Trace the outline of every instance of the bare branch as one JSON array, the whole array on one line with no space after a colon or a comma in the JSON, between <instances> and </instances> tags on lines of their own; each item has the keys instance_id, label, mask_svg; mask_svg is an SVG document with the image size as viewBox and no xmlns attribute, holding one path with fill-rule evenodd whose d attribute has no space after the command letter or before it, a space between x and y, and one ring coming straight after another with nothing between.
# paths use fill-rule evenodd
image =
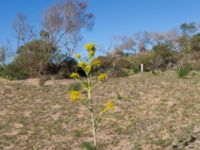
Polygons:
<instances>
[{"instance_id":1,"label":"bare branch","mask_svg":"<svg viewBox=\"0 0 200 150\"><path fill-rule=\"evenodd\" d=\"M35 34L33 30L33 27L31 26L27 23L27 19L25 15L21 14L17 14L16 18L13 23L12 25L16 35L17 41L17 47L18 49L21 45L26 43L31 40L35 37Z\"/></svg>"},{"instance_id":2,"label":"bare branch","mask_svg":"<svg viewBox=\"0 0 200 150\"><path fill-rule=\"evenodd\" d=\"M77 0L65 0L61 2L56 2L55 4L45 11L44 16L43 23L44 29L48 32L49 32L51 42L61 49L63 49L67 50L69 56L73 55L73 54L81 40L80 31L82 29L91 29L94 23L94 15L91 13L87 13L86 11L87 7L87 3L84 1L80 2Z\"/></svg>"}]
</instances>

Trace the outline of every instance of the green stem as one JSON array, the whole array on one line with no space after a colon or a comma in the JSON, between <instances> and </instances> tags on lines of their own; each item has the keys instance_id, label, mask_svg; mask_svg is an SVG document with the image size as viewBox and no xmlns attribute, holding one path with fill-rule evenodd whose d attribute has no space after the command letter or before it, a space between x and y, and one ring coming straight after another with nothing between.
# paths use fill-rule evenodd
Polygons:
<instances>
[{"instance_id":1,"label":"green stem","mask_svg":"<svg viewBox=\"0 0 200 150\"><path fill-rule=\"evenodd\" d=\"M95 126L94 117L94 113L92 111L91 115L92 121L92 125L93 139L94 144L95 150L97 145L96 140L96 133Z\"/></svg>"},{"instance_id":2,"label":"green stem","mask_svg":"<svg viewBox=\"0 0 200 150\"><path fill-rule=\"evenodd\" d=\"M103 114L102 110L98 115L98 116L95 123L95 133L97 131L99 123Z\"/></svg>"},{"instance_id":3,"label":"green stem","mask_svg":"<svg viewBox=\"0 0 200 150\"><path fill-rule=\"evenodd\" d=\"M91 88L90 77L88 77L88 99L90 103L90 109L91 107L90 113L91 113L92 127L93 139L95 150L96 148L97 143L96 140L96 135L95 124L95 120L93 107L93 103L91 97Z\"/></svg>"}]
</instances>

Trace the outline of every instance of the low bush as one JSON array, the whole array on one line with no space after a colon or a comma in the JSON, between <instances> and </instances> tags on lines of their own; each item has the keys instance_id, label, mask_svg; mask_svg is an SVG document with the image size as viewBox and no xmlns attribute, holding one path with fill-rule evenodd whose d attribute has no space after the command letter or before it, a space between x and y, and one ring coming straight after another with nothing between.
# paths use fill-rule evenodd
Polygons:
<instances>
[{"instance_id":1,"label":"low bush","mask_svg":"<svg viewBox=\"0 0 200 150\"><path fill-rule=\"evenodd\" d=\"M200 52L200 34L199 33L195 35L194 35L191 40L191 50L193 51Z\"/></svg>"},{"instance_id":2,"label":"low bush","mask_svg":"<svg viewBox=\"0 0 200 150\"><path fill-rule=\"evenodd\" d=\"M118 58L120 59L116 59L114 62L114 68L118 70L121 69L130 69L131 65L131 64L128 59L127 61L127 58Z\"/></svg>"},{"instance_id":3,"label":"low bush","mask_svg":"<svg viewBox=\"0 0 200 150\"><path fill-rule=\"evenodd\" d=\"M193 52L189 54L191 55L190 58L191 59L190 62L192 66L192 69L196 71L200 71L200 52Z\"/></svg>"},{"instance_id":4,"label":"low bush","mask_svg":"<svg viewBox=\"0 0 200 150\"><path fill-rule=\"evenodd\" d=\"M159 44L153 47L153 68L156 69L162 69L160 70L165 71L167 69L171 68L176 64L177 64L176 52L174 51L173 50L172 46L169 44Z\"/></svg>"},{"instance_id":5,"label":"low bush","mask_svg":"<svg viewBox=\"0 0 200 150\"><path fill-rule=\"evenodd\" d=\"M108 75L109 75L110 78L115 77L113 78L121 77L125 77L129 75L127 70L119 69L114 69L110 70Z\"/></svg>"},{"instance_id":6,"label":"low bush","mask_svg":"<svg viewBox=\"0 0 200 150\"><path fill-rule=\"evenodd\" d=\"M188 65L181 66L177 69L177 73L179 78L183 78L187 76L190 72L192 69L192 68L191 64L186 64Z\"/></svg>"},{"instance_id":7,"label":"low bush","mask_svg":"<svg viewBox=\"0 0 200 150\"><path fill-rule=\"evenodd\" d=\"M20 68L20 66L15 63L12 63L8 65L3 68L0 69L0 76L7 79L14 80L14 79L18 80L27 79L29 77L30 77L28 70L29 69L24 69Z\"/></svg>"},{"instance_id":8,"label":"low bush","mask_svg":"<svg viewBox=\"0 0 200 150\"><path fill-rule=\"evenodd\" d=\"M5 77L6 76L4 67L0 66L0 77Z\"/></svg>"},{"instance_id":9,"label":"low bush","mask_svg":"<svg viewBox=\"0 0 200 150\"><path fill-rule=\"evenodd\" d=\"M152 70L153 66L152 65L153 56L152 52L142 52L144 53L140 53L136 55L132 56L129 57L129 59L131 63L131 69L136 73L140 71L140 65L143 64L144 66L144 71L148 71Z\"/></svg>"},{"instance_id":10,"label":"low bush","mask_svg":"<svg viewBox=\"0 0 200 150\"><path fill-rule=\"evenodd\" d=\"M69 86L69 91L81 91L82 87L80 83L74 83Z\"/></svg>"},{"instance_id":11,"label":"low bush","mask_svg":"<svg viewBox=\"0 0 200 150\"><path fill-rule=\"evenodd\" d=\"M114 67L113 66L113 59L108 56L101 56L97 58L97 60L98 58L101 63L100 67L98 68L101 69L106 69Z\"/></svg>"}]
</instances>

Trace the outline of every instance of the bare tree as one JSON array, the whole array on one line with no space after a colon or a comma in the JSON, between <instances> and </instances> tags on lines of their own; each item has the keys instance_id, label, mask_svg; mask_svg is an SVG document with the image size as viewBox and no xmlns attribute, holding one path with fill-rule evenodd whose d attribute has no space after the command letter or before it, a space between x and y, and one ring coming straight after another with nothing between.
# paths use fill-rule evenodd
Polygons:
<instances>
[{"instance_id":1,"label":"bare tree","mask_svg":"<svg viewBox=\"0 0 200 150\"><path fill-rule=\"evenodd\" d=\"M115 53L120 54L118 53L123 54L120 52L127 52L134 53L146 51L149 49L150 49L155 45L165 43L167 42L171 44L174 48L178 50L178 40L177 42L178 37L178 33L176 29L174 29L168 32L138 32L133 34L133 36L125 36L115 37L115 40L120 42L120 44L117 44L115 47Z\"/></svg>"},{"instance_id":2,"label":"bare tree","mask_svg":"<svg viewBox=\"0 0 200 150\"><path fill-rule=\"evenodd\" d=\"M129 37L124 37L122 38L122 42L123 42L120 46L121 49L130 51L135 52L136 52L135 48L134 47L136 44L135 40L133 38Z\"/></svg>"},{"instance_id":3,"label":"bare tree","mask_svg":"<svg viewBox=\"0 0 200 150\"><path fill-rule=\"evenodd\" d=\"M13 29L14 29L17 40L17 48L18 48L22 45L33 39L35 36L33 29L33 27L28 24L26 16L22 14L17 14L17 15L12 25L13 25Z\"/></svg>"},{"instance_id":4,"label":"bare tree","mask_svg":"<svg viewBox=\"0 0 200 150\"><path fill-rule=\"evenodd\" d=\"M111 41L107 48L106 48L101 45L99 47L97 44L97 48L103 55L107 56L111 56L111 55L113 48L113 41Z\"/></svg>"},{"instance_id":5,"label":"bare tree","mask_svg":"<svg viewBox=\"0 0 200 150\"><path fill-rule=\"evenodd\" d=\"M139 33L135 33L133 36L133 37L135 41L137 46L137 50L140 52L146 51L147 49L147 45L150 44L151 44L151 36L149 32L137 32Z\"/></svg>"},{"instance_id":6,"label":"bare tree","mask_svg":"<svg viewBox=\"0 0 200 150\"><path fill-rule=\"evenodd\" d=\"M49 33L50 41L55 44L55 45L61 49L66 49L68 53L67 54L67 55L72 56L82 38L81 37L80 33L81 29L91 29L94 23L94 16L92 13L88 13L86 12L87 8L87 3L84 1L81 2L77 0L67 0L59 2L58 2L53 5L45 11L44 15L43 24L45 30Z\"/></svg>"},{"instance_id":7,"label":"bare tree","mask_svg":"<svg viewBox=\"0 0 200 150\"><path fill-rule=\"evenodd\" d=\"M0 66L4 66L5 56L5 50L2 46L0 49Z\"/></svg>"},{"instance_id":8,"label":"bare tree","mask_svg":"<svg viewBox=\"0 0 200 150\"><path fill-rule=\"evenodd\" d=\"M162 43L168 41L175 41L177 39L178 35L177 30L175 29L172 30L167 32L152 32L151 34L152 44L154 45L158 45L156 44Z\"/></svg>"},{"instance_id":9,"label":"bare tree","mask_svg":"<svg viewBox=\"0 0 200 150\"><path fill-rule=\"evenodd\" d=\"M138 33L134 33L133 36L129 36L117 37L116 39L120 41L120 44L115 47L115 49L119 51L119 50L128 52L133 53L145 51L147 50L147 45L150 43L151 39L150 33L146 32L136 32Z\"/></svg>"},{"instance_id":10,"label":"bare tree","mask_svg":"<svg viewBox=\"0 0 200 150\"><path fill-rule=\"evenodd\" d=\"M133 37L125 36L120 37L122 36L115 36L114 38L115 40L121 42L114 47L114 52L112 52L112 54L116 54L120 55L119 54L121 55L126 52L135 53L136 53L136 47L135 49L136 44L135 39L134 41Z\"/></svg>"},{"instance_id":11,"label":"bare tree","mask_svg":"<svg viewBox=\"0 0 200 150\"><path fill-rule=\"evenodd\" d=\"M8 39L6 40L2 42L1 41L0 54L0 66L4 66L5 64L6 61L7 63L12 61L12 59L14 55L12 51L12 48L9 46L11 45L9 40Z\"/></svg>"}]
</instances>

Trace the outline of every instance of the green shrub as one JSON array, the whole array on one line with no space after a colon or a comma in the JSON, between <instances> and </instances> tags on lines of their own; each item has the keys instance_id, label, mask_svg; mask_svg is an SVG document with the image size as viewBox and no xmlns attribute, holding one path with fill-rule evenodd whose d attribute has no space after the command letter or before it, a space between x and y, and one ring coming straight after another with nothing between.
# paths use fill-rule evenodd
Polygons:
<instances>
[{"instance_id":1,"label":"green shrub","mask_svg":"<svg viewBox=\"0 0 200 150\"><path fill-rule=\"evenodd\" d=\"M191 52L190 55L190 62L192 66L192 69L196 71L200 71L200 52Z\"/></svg>"},{"instance_id":2,"label":"green shrub","mask_svg":"<svg viewBox=\"0 0 200 150\"><path fill-rule=\"evenodd\" d=\"M153 47L153 68L156 69L161 69L163 71L171 67L175 64L177 63L176 52L174 51L173 50L172 46L169 44L159 44Z\"/></svg>"},{"instance_id":3,"label":"green shrub","mask_svg":"<svg viewBox=\"0 0 200 150\"><path fill-rule=\"evenodd\" d=\"M99 70L106 70L112 68L113 68L113 59L108 56L101 56L97 58L100 60L101 64L99 68Z\"/></svg>"},{"instance_id":4,"label":"green shrub","mask_svg":"<svg viewBox=\"0 0 200 150\"><path fill-rule=\"evenodd\" d=\"M114 68L119 70L120 69L130 69L131 65L131 63L129 62L130 61L125 58L119 58L121 59L116 59L114 62Z\"/></svg>"},{"instance_id":5,"label":"green shrub","mask_svg":"<svg viewBox=\"0 0 200 150\"><path fill-rule=\"evenodd\" d=\"M199 33L195 35L194 35L191 40L191 50L194 51L198 51L199 53L200 49L200 34Z\"/></svg>"},{"instance_id":6,"label":"green shrub","mask_svg":"<svg viewBox=\"0 0 200 150\"><path fill-rule=\"evenodd\" d=\"M113 78L118 77L125 77L129 75L127 71L122 69L113 69L109 74L109 76L110 78L115 77Z\"/></svg>"},{"instance_id":7,"label":"green shrub","mask_svg":"<svg viewBox=\"0 0 200 150\"><path fill-rule=\"evenodd\" d=\"M26 69L21 69L20 66L16 65L18 64L12 63L8 65L3 68L0 68L0 75L3 79L4 78L11 80L15 80L14 79L18 80L27 79L29 77L28 70L29 69L24 70Z\"/></svg>"},{"instance_id":8,"label":"green shrub","mask_svg":"<svg viewBox=\"0 0 200 150\"><path fill-rule=\"evenodd\" d=\"M144 71L148 71L152 70L153 66L152 68L152 62L153 56L152 52L142 52L144 53L140 53L136 55L129 57L129 59L131 63L131 69L133 69L135 73L139 72L140 70L140 65L143 64L144 66Z\"/></svg>"},{"instance_id":9,"label":"green shrub","mask_svg":"<svg viewBox=\"0 0 200 150\"><path fill-rule=\"evenodd\" d=\"M95 68L91 68L94 69L91 71L93 71L92 75L95 76L102 73L107 72L107 71L112 69L113 67L113 59L111 57L107 56L100 56L96 58L100 61L100 66ZM81 75L83 71L80 71L79 73L82 77L82 75ZM84 74L83 77L85 77Z\"/></svg>"},{"instance_id":10,"label":"green shrub","mask_svg":"<svg viewBox=\"0 0 200 150\"><path fill-rule=\"evenodd\" d=\"M4 68L0 66L0 77L2 77L6 76L5 73L5 69Z\"/></svg>"},{"instance_id":11,"label":"green shrub","mask_svg":"<svg viewBox=\"0 0 200 150\"><path fill-rule=\"evenodd\" d=\"M187 65L182 66L178 68L177 73L179 78L183 78L187 76L190 72L192 69L192 68L191 64L187 64Z\"/></svg>"},{"instance_id":12,"label":"green shrub","mask_svg":"<svg viewBox=\"0 0 200 150\"><path fill-rule=\"evenodd\" d=\"M52 43L42 40L33 40L29 42L22 46L17 49L17 55L14 61L15 64L16 62L19 66L20 64L20 69L27 70L28 68L29 74L32 77L37 77L41 75L41 74L45 74L48 70L44 70L48 68L49 64L51 64L54 55L57 51L57 49Z\"/></svg>"},{"instance_id":13,"label":"green shrub","mask_svg":"<svg viewBox=\"0 0 200 150\"><path fill-rule=\"evenodd\" d=\"M181 53L180 52L178 61L182 63L183 65L184 63L183 67L184 66L188 64L190 64L192 66L192 70L196 71L200 71L200 52L196 52L192 51L192 52L185 54L187 53Z\"/></svg>"},{"instance_id":14,"label":"green shrub","mask_svg":"<svg viewBox=\"0 0 200 150\"><path fill-rule=\"evenodd\" d=\"M132 68L133 72L137 73L140 72L140 64L135 63L134 65L133 63L131 70Z\"/></svg>"}]
</instances>

